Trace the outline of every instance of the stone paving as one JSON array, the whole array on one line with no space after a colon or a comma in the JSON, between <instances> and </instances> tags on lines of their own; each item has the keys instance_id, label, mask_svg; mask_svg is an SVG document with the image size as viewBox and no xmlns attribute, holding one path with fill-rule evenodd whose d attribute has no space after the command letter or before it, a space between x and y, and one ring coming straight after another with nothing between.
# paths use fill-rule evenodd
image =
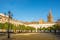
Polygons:
<instances>
[{"instance_id":1,"label":"stone paving","mask_svg":"<svg viewBox=\"0 0 60 40\"><path fill-rule=\"evenodd\" d=\"M60 36L58 34L57 36L53 34L49 33L20 33L18 34L11 34L11 38L9 39L7 39L7 38L6 34L5 36L0 36L0 40L55 40L59 40Z\"/></svg>"}]
</instances>

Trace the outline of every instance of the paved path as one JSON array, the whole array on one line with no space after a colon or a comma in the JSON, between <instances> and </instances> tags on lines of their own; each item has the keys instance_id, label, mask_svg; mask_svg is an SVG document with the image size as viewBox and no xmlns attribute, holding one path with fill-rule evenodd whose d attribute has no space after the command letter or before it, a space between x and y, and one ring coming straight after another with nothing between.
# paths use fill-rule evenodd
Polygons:
<instances>
[{"instance_id":1,"label":"paved path","mask_svg":"<svg viewBox=\"0 0 60 40\"><path fill-rule=\"evenodd\" d=\"M18 34L12 34L10 39L6 39L6 36L4 36L0 37L0 40L59 40L56 35L54 35L50 33L22 33Z\"/></svg>"}]
</instances>

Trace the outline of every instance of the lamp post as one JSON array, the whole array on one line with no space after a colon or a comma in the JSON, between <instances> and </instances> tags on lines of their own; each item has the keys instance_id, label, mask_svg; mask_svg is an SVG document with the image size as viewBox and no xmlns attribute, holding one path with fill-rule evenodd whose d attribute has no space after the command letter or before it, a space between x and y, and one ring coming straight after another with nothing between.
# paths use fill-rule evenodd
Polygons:
<instances>
[{"instance_id":1,"label":"lamp post","mask_svg":"<svg viewBox=\"0 0 60 40\"><path fill-rule=\"evenodd\" d=\"M8 11L8 38L10 38L10 19L12 19L12 15L10 11Z\"/></svg>"}]
</instances>

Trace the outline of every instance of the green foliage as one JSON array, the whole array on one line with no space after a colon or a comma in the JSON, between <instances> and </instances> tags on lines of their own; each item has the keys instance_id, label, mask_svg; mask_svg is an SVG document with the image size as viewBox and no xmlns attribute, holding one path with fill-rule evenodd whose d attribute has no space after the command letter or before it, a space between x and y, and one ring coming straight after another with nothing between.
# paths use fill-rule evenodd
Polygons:
<instances>
[{"instance_id":1,"label":"green foliage","mask_svg":"<svg viewBox=\"0 0 60 40\"><path fill-rule=\"evenodd\" d=\"M35 30L35 28L33 27L28 26L27 25L26 30Z\"/></svg>"},{"instance_id":2,"label":"green foliage","mask_svg":"<svg viewBox=\"0 0 60 40\"><path fill-rule=\"evenodd\" d=\"M9 26L10 29L15 30L35 30L35 28L33 27L23 25L15 26L15 25L10 23ZM7 31L8 27L8 23L6 22L7 23L2 24L4 23L0 23L0 29L6 29Z\"/></svg>"},{"instance_id":3,"label":"green foliage","mask_svg":"<svg viewBox=\"0 0 60 40\"><path fill-rule=\"evenodd\" d=\"M20 30L25 30L25 26L24 25L20 25L16 28Z\"/></svg>"},{"instance_id":4,"label":"green foliage","mask_svg":"<svg viewBox=\"0 0 60 40\"><path fill-rule=\"evenodd\" d=\"M6 29L7 31L8 27L8 23L6 22L7 23L2 24L4 23L0 23L0 29ZM10 23L9 28L11 29L15 29L15 26L14 25Z\"/></svg>"},{"instance_id":5,"label":"green foliage","mask_svg":"<svg viewBox=\"0 0 60 40\"><path fill-rule=\"evenodd\" d=\"M51 27L55 30L60 30L60 25L56 24Z\"/></svg>"},{"instance_id":6,"label":"green foliage","mask_svg":"<svg viewBox=\"0 0 60 40\"><path fill-rule=\"evenodd\" d=\"M12 30L16 30L17 28L14 24L10 24L10 29Z\"/></svg>"},{"instance_id":7,"label":"green foliage","mask_svg":"<svg viewBox=\"0 0 60 40\"><path fill-rule=\"evenodd\" d=\"M42 30L45 30L47 28L43 27Z\"/></svg>"},{"instance_id":8,"label":"green foliage","mask_svg":"<svg viewBox=\"0 0 60 40\"><path fill-rule=\"evenodd\" d=\"M36 29L38 30L42 30L41 26L40 28Z\"/></svg>"},{"instance_id":9,"label":"green foliage","mask_svg":"<svg viewBox=\"0 0 60 40\"><path fill-rule=\"evenodd\" d=\"M35 28L28 26L23 25L19 25L18 28L20 30L35 30Z\"/></svg>"},{"instance_id":10,"label":"green foliage","mask_svg":"<svg viewBox=\"0 0 60 40\"><path fill-rule=\"evenodd\" d=\"M2 29L3 24L1 22L0 25L0 29Z\"/></svg>"},{"instance_id":11,"label":"green foliage","mask_svg":"<svg viewBox=\"0 0 60 40\"><path fill-rule=\"evenodd\" d=\"M4 29L8 29L8 23L6 23L8 22L4 23Z\"/></svg>"}]
</instances>

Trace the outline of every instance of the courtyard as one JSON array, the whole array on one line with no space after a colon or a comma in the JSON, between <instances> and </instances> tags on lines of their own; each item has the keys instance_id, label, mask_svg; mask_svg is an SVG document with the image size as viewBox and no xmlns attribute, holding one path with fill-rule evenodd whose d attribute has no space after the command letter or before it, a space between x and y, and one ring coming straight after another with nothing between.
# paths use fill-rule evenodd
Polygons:
<instances>
[{"instance_id":1,"label":"courtyard","mask_svg":"<svg viewBox=\"0 0 60 40\"><path fill-rule=\"evenodd\" d=\"M19 33L17 34L11 34L10 37L12 38L8 39L7 39L7 35L0 35L0 40L55 40L59 40L60 36L58 35L56 35L52 33Z\"/></svg>"}]
</instances>

